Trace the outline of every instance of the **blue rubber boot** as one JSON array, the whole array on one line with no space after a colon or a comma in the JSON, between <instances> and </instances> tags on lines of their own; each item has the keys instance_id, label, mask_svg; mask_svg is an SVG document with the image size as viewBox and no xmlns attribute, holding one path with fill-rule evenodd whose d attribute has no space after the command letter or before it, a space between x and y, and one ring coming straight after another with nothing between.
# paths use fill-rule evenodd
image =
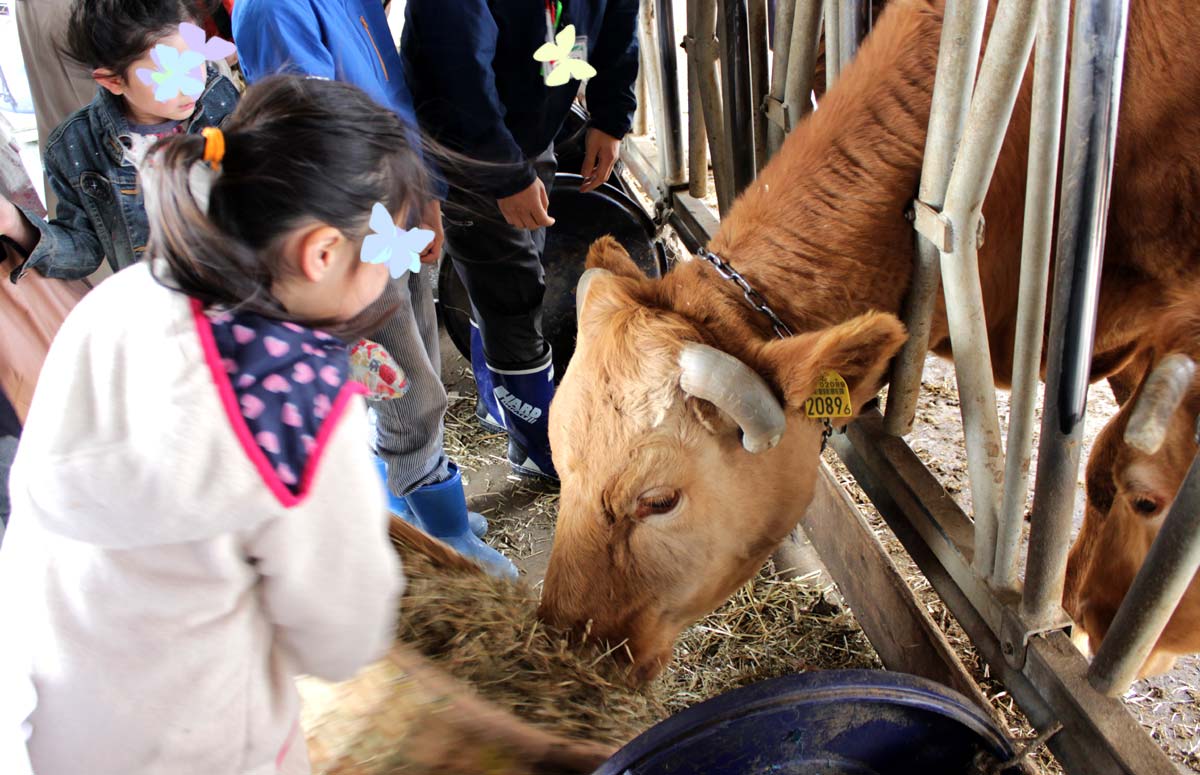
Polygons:
<instances>
[{"instance_id":1,"label":"blue rubber boot","mask_svg":"<svg viewBox=\"0 0 1200 775\"><path fill-rule=\"evenodd\" d=\"M393 494L388 483L388 475L386 462L375 453L374 460L378 473L383 483L388 509L394 514L420 529L428 532L413 515L404 498ZM477 537L482 537L487 533L488 525L486 518L477 512L469 512L468 516L471 530ZM368 419L373 452L377 432L375 410L368 409Z\"/></svg>"},{"instance_id":2,"label":"blue rubber boot","mask_svg":"<svg viewBox=\"0 0 1200 775\"><path fill-rule=\"evenodd\" d=\"M500 553L480 540L469 528L467 507L460 473L455 465L451 464L451 479L439 483L422 486L411 492L406 498L410 510L416 517L425 531L465 556L477 562L488 572L497 577L515 579L518 575L515 565Z\"/></svg>"},{"instance_id":3,"label":"blue rubber boot","mask_svg":"<svg viewBox=\"0 0 1200 775\"><path fill-rule=\"evenodd\" d=\"M548 410L555 391L551 353L547 352L543 362L529 369L513 370L491 369L495 380L494 392L501 412L501 418L509 434L508 457L514 472L520 475L557 481L558 477L553 465L548 438Z\"/></svg>"},{"instance_id":4,"label":"blue rubber boot","mask_svg":"<svg viewBox=\"0 0 1200 775\"><path fill-rule=\"evenodd\" d=\"M476 384L478 394L475 411L476 418L484 428L495 433L504 433L505 429L500 419L501 415L494 393L494 376L486 361L480 331L475 322L471 320L471 366Z\"/></svg>"}]
</instances>

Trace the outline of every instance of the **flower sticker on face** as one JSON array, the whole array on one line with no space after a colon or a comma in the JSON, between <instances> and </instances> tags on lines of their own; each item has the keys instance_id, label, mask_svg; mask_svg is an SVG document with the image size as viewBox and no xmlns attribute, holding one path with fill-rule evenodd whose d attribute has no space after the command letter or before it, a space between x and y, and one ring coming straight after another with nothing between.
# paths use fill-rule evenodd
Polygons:
<instances>
[{"instance_id":1,"label":"flower sticker on face","mask_svg":"<svg viewBox=\"0 0 1200 775\"><path fill-rule=\"evenodd\" d=\"M434 240L434 233L429 230L417 228L402 230L395 224L389 212L382 204L377 202L373 206L369 224L374 234L368 235L364 240L360 255L361 261L371 264L387 264L392 278L397 279L403 276L407 270L416 273L420 272L420 253Z\"/></svg>"},{"instance_id":2,"label":"flower sticker on face","mask_svg":"<svg viewBox=\"0 0 1200 775\"><path fill-rule=\"evenodd\" d=\"M204 88L204 58L202 54L189 50L179 51L170 46L159 44L152 50L151 57L157 69L138 68L136 72L139 79L146 84L156 84L155 99L165 103L177 97L181 93L191 97L200 97Z\"/></svg>"},{"instance_id":3,"label":"flower sticker on face","mask_svg":"<svg viewBox=\"0 0 1200 775\"><path fill-rule=\"evenodd\" d=\"M574 24L569 24L556 35L553 43L545 43L534 52L534 59L539 62L548 62L555 63L545 80L546 86L555 87L567 84L570 79L586 80L597 75L596 69L583 59L573 57L576 40Z\"/></svg>"},{"instance_id":4,"label":"flower sticker on face","mask_svg":"<svg viewBox=\"0 0 1200 775\"><path fill-rule=\"evenodd\" d=\"M215 36L207 40L205 31L199 26L189 23L182 23L179 28L180 34L189 50L200 54L208 61L219 61L235 53L236 49L233 43Z\"/></svg>"},{"instance_id":5,"label":"flower sticker on face","mask_svg":"<svg viewBox=\"0 0 1200 775\"><path fill-rule=\"evenodd\" d=\"M182 52L164 44L156 45L150 54L156 69L138 68L135 75L146 85L156 84L155 99L161 102L168 102L181 94L191 97L198 97L202 94L206 79L205 62L222 60L236 52L233 44L218 37L208 39L204 30L195 24L183 23L179 26L179 33L186 45Z\"/></svg>"}]
</instances>

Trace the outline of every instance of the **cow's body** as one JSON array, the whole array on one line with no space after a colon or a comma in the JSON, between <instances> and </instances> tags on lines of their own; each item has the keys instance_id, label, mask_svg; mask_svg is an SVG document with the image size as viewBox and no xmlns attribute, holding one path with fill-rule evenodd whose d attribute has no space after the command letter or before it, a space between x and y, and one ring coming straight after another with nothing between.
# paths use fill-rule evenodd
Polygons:
<instances>
[{"instance_id":1,"label":"cow's body","mask_svg":"<svg viewBox=\"0 0 1200 775\"><path fill-rule=\"evenodd\" d=\"M684 264L660 281L645 280L608 244L595 249L589 265L613 270L582 306L580 344L551 410L555 459L564 484L559 530L546 581L543 612L554 620L593 620L597 633L630 639L635 656L660 663L679 628L715 605L749 577L802 513L811 496L821 427L799 411L821 370L843 369L858 402L872 394L902 336L893 317L857 317L873 311L899 315L911 277L915 251L913 228L905 216L918 186L940 36L942 0L893 0L851 66L731 210L710 246L758 288L798 336L775 342L768 320L747 306L735 286L698 261ZM1182 0L1133 0L1116 163L1092 374L1094 380L1119 373L1142 344L1168 287L1200 278L1192 252L1200 240L1200 64L1189 54L1191 42L1200 38L1200 22ZM986 238L978 257L996 381L1003 386L1010 380L1026 175L1031 79L1026 78L985 205ZM736 357L764 378L784 407L788 424L778 448L755 456L737 449L738 429L710 404L685 396L679 388L678 354L686 342L703 342ZM650 486L678 492L678 507L664 517L640 500L623 512L610 493ZM932 348L950 355L944 304L939 303L932 326ZM653 474L633 462L646 447L655 447ZM754 508L750 514L731 514L726 490ZM696 579L716 558L714 578ZM690 496L697 481L705 497Z\"/></svg>"}]
</instances>

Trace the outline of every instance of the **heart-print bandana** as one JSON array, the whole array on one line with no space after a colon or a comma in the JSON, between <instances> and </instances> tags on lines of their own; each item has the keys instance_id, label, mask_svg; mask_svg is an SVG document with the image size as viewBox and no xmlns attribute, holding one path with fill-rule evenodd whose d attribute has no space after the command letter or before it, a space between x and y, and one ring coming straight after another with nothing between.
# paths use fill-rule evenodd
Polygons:
<instances>
[{"instance_id":1,"label":"heart-print bandana","mask_svg":"<svg viewBox=\"0 0 1200 775\"><path fill-rule=\"evenodd\" d=\"M252 313L209 310L205 313L211 324L216 347L250 433L280 481L294 494L300 491L309 460L316 448L322 424L330 413L350 371L347 346L333 335L294 323L277 321Z\"/></svg>"}]
</instances>

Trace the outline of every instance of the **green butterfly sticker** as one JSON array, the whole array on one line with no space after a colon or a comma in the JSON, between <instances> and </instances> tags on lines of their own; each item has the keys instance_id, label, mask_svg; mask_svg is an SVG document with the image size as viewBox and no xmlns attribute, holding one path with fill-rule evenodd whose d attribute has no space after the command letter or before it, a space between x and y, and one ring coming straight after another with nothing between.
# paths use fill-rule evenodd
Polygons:
<instances>
[{"instance_id":1,"label":"green butterfly sticker","mask_svg":"<svg viewBox=\"0 0 1200 775\"><path fill-rule=\"evenodd\" d=\"M596 76L597 70L583 59L572 58L571 54L576 41L575 26L571 23L556 35L553 43L545 43L534 52L534 59L539 62L552 63L553 67L546 79L547 86L555 87L567 84L572 78L583 81Z\"/></svg>"}]
</instances>

